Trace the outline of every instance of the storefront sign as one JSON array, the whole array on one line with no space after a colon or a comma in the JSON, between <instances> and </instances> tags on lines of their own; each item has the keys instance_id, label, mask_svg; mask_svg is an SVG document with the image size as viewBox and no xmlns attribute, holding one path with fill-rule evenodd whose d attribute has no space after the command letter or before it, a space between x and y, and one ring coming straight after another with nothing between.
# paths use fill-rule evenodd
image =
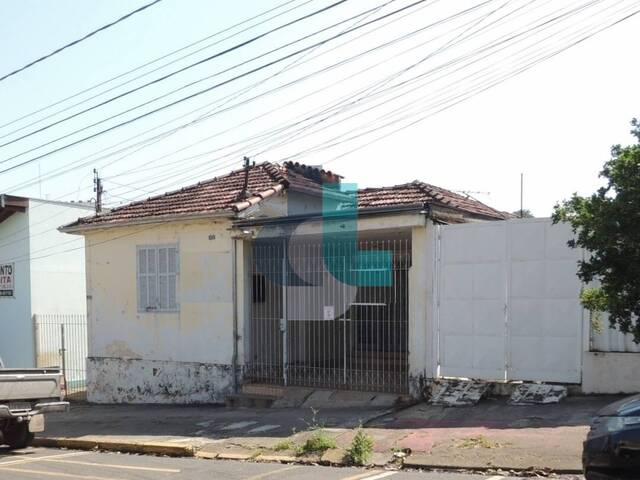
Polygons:
<instances>
[{"instance_id":1,"label":"storefront sign","mask_svg":"<svg viewBox=\"0 0 640 480\"><path fill-rule=\"evenodd\" d=\"M0 264L0 297L14 297L14 263L8 264Z\"/></svg>"}]
</instances>

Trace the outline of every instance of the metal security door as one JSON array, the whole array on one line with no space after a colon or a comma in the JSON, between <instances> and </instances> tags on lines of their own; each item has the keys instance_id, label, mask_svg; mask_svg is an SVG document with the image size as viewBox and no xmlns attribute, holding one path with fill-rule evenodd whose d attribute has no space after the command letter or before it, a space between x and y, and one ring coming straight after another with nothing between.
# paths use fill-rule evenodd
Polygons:
<instances>
[{"instance_id":1,"label":"metal security door","mask_svg":"<svg viewBox=\"0 0 640 480\"><path fill-rule=\"evenodd\" d=\"M439 372L440 376L478 378L492 380L504 380L506 356L506 248L503 222L475 224L471 230L467 224L438 227L438 280L438 334Z\"/></svg>"},{"instance_id":2,"label":"metal security door","mask_svg":"<svg viewBox=\"0 0 640 480\"><path fill-rule=\"evenodd\" d=\"M572 232L567 225L553 225L549 219L515 219L506 221L442 226L438 227L438 253L437 270L438 284L437 311L439 375L494 380L513 380L579 383L582 345L582 308L579 301L580 283L576 275L577 263L583 252L566 247Z\"/></svg>"},{"instance_id":3,"label":"metal security door","mask_svg":"<svg viewBox=\"0 0 640 480\"><path fill-rule=\"evenodd\" d=\"M302 238L284 242L256 242L253 251L252 291L251 360L247 367L247 377L252 381L283 385L292 385L339 389L405 392L408 387L407 347L408 303L408 270L410 263L409 240L389 240L361 241L356 245L337 241L331 242ZM351 258L354 248L361 252L357 266Z\"/></svg>"}]
</instances>

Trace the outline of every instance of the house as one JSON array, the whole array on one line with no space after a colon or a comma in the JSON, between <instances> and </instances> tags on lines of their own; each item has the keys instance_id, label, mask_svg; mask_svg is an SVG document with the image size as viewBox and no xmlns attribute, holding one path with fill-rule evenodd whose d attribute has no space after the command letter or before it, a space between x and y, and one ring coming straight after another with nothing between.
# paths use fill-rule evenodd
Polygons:
<instances>
[{"instance_id":1,"label":"house","mask_svg":"<svg viewBox=\"0 0 640 480\"><path fill-rule=\"evenodd\" d=\"M35 367L37 363L34 324L34 316L42 314L84 314L86 310L84 238L74 239L56 230L61 223L69 222L81 215L88 215L94 207L85 203L62 202L2 194L0 198L0 323L2 330L0 337L0 355L8 367Z\"/></svg>"},{"instance_id":2,"label":"house","mask_svg":"<svg viewBox=\"0 0 640 480\"><path fill-rule=\"evenodd\" d=\"M91 402L218 402L247 383L356 389L417 394L422 379L431 374L432 344L426 341L433 319L429 313L434 277L432 244L435 224L502 220L510 216L469 197L418 181L396 186L355 190L332 172L295 163L278 164L265 162L181 189L78 220L61 228L63 232L83 235L86 241L87 291L89 324L88 395Z\"/></svg>"}]
</instances>

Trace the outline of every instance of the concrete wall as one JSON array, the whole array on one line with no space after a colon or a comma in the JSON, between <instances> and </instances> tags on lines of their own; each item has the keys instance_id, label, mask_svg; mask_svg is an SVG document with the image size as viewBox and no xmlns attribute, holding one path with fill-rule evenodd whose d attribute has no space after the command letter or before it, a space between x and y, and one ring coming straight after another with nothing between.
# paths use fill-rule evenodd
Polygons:
<instances>
[{"instance_id":1,"label":"concrete wall","mask_svg":"<svg viewBox=\"0 0 640 480\"><path fill-rule=\"evenodd\" d=\"M84 239L63 234L56 230L59 226L91 213L91 207L60 202L30 199L26 213L16 213L0 224L0 263L14 263L15 275L15 298L0 297L0 326L8 332L0 336L0 354L8 367L35 367L35 344L32 314L86 313L86 302L84 261Z\"/></svg>"},{"instance_id":2,"label":"concrete wall","mask_svg":"<svg viewBox=\"0 0 640 480\"><path fill-rule=\"evenodd\" d=\"M410 394L416 398L421 398L424 380L435 377L436 366L433 346L435 345L433 321L433 308L434 264L435 244L434 237L435 228L430 224L412 228L412 263L409 274L409 380Z\"/></svg>"},{"instance_id":3,"label":"concrete wall","mask_svg":"<svg viewBox=\"0 0 640 480\"><path fill-rule=\"evenodd\" d=\"M33 314L86 314L86 300L84 238L79 236L72 236L59 232L57 228L78 218L92 213L92 208L70 204L31 199L29 203L30 246L31 255L30 272L31 296L31 309Z\"/></svg>"},{"instance_id":4,"label":"concrete wall","mask_svg":"<svg viewBox=\"0 0 640 480\"><path fill-rule=\"evenodd\" d=\"M594 394L640 393L640 354L636 353L608 352L585 352L583 356L582 387L583 393Z\"/></svg>"},{"instance_id":5,"label":"concrete wall","mask_svg":"<svg viewBox=\"0 0 640 480\"><path fill-rule=\"evenodd\" d=\"M165 402L169 403L221 401L232 385L233 324L231 235L229 222L200 221L180 224L146 225L93 232L87 235L87 286L89 302L89 337L88 388L89 400L95 402ZM136 246L178 244L180 269L177 291L179 311L174 313L138 312L137 299Z\"/></svg>"},{"instance_id":6,"label":"concrete wall","mask_svg":"<svg viewBox=\"0 0 640 480\"><path fill-rule=\"evenodd\" d=\"M24 213L16 213L4 221L0 223L0 263L12 263L14 267L14 297L0 297L0 328L3 332L0 336L0 355L7 367L33 367L34 357L31 315L30 274L28 258L29 250L29 210Z\"/></svg>"}]
</instances>

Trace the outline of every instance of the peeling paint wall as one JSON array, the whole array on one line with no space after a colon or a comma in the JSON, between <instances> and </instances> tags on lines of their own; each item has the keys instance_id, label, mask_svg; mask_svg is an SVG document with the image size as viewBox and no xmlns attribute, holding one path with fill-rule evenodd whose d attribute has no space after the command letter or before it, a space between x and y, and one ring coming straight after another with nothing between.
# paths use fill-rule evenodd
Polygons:
<instances>
[{"instance_id":1,"label":"peeling paint wall","mask_svg":"<svg viewBox=\"0 0 640 480\"><path fill-rule=\"evenodd\" d=\"M98 402L157 402L182 403L222 401L232 379L231 368L233 352L232 245L230 221L208 221L175 223L152 226L146 225L91 232L87 237L87 292L89 319L88 393L90 400ZM178 244L180 269L177 281L178 312L139 312L137 302L136 246ZM244 289L240 275L239 290Z\"/></svg>"},{"instance_id":2,"label":"peeling paint wall","mask_svg":"<svg viewBox=\"0 0 640 480\"><path fill-rule=\"evenodd\" d=\"M219 403L224 402L224 397L233 391L233 374L231 365L208 364L184 362L95 357L91 357L87 359L88 375L87 379L88 391L88 401L96 403Z\"/></svg>"}]
</instances>

